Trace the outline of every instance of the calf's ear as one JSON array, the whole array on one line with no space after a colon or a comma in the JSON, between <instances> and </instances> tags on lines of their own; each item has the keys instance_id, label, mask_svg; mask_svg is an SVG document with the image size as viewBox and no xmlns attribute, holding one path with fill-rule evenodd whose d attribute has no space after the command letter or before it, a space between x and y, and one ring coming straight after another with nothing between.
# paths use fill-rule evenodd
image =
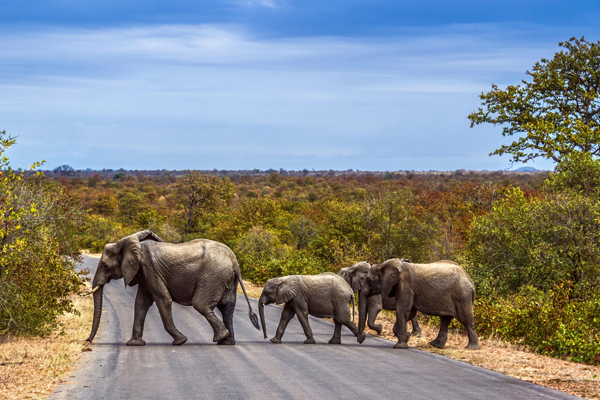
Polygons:
<instances>
[{"instance_id":1,"label":"calf's ear","mask_svg":"<svg viewBox=\"0 0 600 400\"><path fill-rule=\"evenodd\" d=\"M295 276L291 276L286 279L283 279L279 285L278 285L275 298L275 302L278 304L286 303L295 297L299 292L300 277Z\"/></svg>"}]
</instances>

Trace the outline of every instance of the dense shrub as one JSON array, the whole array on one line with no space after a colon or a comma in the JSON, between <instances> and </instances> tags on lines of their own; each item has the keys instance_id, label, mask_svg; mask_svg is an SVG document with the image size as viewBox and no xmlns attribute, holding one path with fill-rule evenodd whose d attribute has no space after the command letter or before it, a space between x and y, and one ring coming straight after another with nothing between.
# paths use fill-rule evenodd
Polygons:
<instances>
[{"instance_id":1,"label":"dense shrub","mask_svg":"<svg viewBox=\"0 0 600 400\"><path fill-rule=\"evenodd\" d=\"M476 328L480 335L499 337L511 342L529 346L537 352L587 363L600 364L600 294L596 288L588 286L574 285L568 281L563 283L554 285L545 292L530 286L523 286L519 292L511 296L492 296L476 299L475 310Z\"/></svg>"},{"instance_id":2,"label":"dense shrub","mask_svg":"<svg viewBox=\"0 0 600 400\"><path fill-rule=\"evenodd\" d=\"M543 290L547 289L556 283L568 280L578 283L588 283L597 284L600 270L600 204L593 199L574 193L561 193L540 197L527 196L520 190L515 188L509 196L495 205L492 212L474 220L467 248L467 257L473 265L469 270L481 295L496 292L503 295L516 292L524 285L530 285Z\"/></svg>"}]
</instances>

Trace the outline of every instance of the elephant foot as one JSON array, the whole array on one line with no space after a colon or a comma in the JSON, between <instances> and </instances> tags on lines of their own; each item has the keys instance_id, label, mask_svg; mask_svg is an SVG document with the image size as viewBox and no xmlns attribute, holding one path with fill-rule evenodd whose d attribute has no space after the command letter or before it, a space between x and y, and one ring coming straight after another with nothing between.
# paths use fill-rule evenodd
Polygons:
<instances>
[{"instance_id":1,"label":"elephant foot","mask_svg":"<svg viewBox=\"0 0 600 400\"><path fill-rule=\"evenodd\" d=\"M408 349L408 347L409 347L407 343L403 343L399 342L393 346L393 348L398 349Z\"/></svg>"},{"instance_id":2,"label":"elephant foot","mask_svg":"<svg viewBox=\"0 0 600 400\"><path fill-rule=\"evenodd\" d=\"M437 339L430 342L429 343L431 346L442 349L445 347L445 343L443 343L440 341L437 340Z\"/></svg>"},{"instance_id":3,"label":"elephant foot","mask_svg":"<svg viewBox=\"0 0 600 400\"><path fill-rule=\"evenodd\" d=\"M136 339L132 338L125 344L128 346L143 346L147 343L145 341L140 338L141 339Z\"/></svg>"},{"instance_id":4,"label":"elephant foot","mask_svg":"<svg viewBox=\"0 0 600 400\"><path fill-rule=\"evenodd\" d=\"M377 324L379 325L374 325L369 327L377 333L377 335L381 335L382 331L382 326L381 324Z\"/></svg>"},{"instance_id":5,"label":"elephant foot","mask_svg":"<svg viewBox=\"0 0 600 400\"><path fill-rule=\"evenodd\" d=\"M315 338L308 338L310 339L306 339L304 342L304 344L314 344L317 342L313 339Z\"/></svg>"},{"instance_id":6,"label":"elephant foot","mask_svg":"<svg viewBox=\"0 0 600 400\"><path fill-rule=\"evenodd\" d=\"M421 330L414 330L411 332L411 336L420 336L421 334Z\"/></svg>"},{"instance_id":7,"label":"elephant foot","mask_svg":"<svg viewBox=\"0 0 600 400\"><path fill-rule=\"evenodd\" d=\"M227 337L217 342L217 345L235 345L236 343L235 339L233 337L229 336L227 336Z\"/></svg>"},{"instance_id":8,"label":"elephant foot","mask_svg":"<svg viewBox=\"0 0 600 400\"><path fill-rule=\"evenodd\" d=\"M364 332L359 333L357 337L357 341L360 345L366 338L366 332L362 331Z\"/></svg>"},{"instance_id":9,"label":"elephant foot","mask_svg":"<svg viewBox=\"0 0 600 400\"><path fill-rule=\"evenodd\" d=\"M277 344L281 344L282 342L280 338L274 337L270 339L271 342Z\"/></svg>"},{"instance_id":10,"label":"elephant foot","mask_svg":"<svg viewBox=\"0 0 600 400\"><path fill-rule=\"evenodd\" d=\"M182 335L181 337L177 338L172 341L172 345L181 345L185 343L188 339L186 336Z\"/></svg>"},{"instance_id":11,"label":"elephant foot","mask_svg":"<svg viewBox=\"0 0 600 400\"><path fill-rule=\"evenodd\" d=\"M330 344L341 344L341 339L339 338L332 338L327 342Z\"/></svg>"},{"instance_id":12,"label":"elephant foot","mask_svg":"<svg viewBox=\"0 0 600 400\"><path fill-rule=\"evenodd\" d=\"M469 343L466 347L466 349L473 350L479 350L480 348L479 343Z\"/></svg>"},{"instance_id":13,"label":"elephant foot","mask_svg":"<svg viewBox=\"0 0 600 400\"><path fill-rule=\"evenodd\" d=\"M219 333L215 332L215 334L213 338L213 342L217 342L217 343L222 340L229 336L229 331L226 329L225 329Z\"/></svg>"}]
</instances>

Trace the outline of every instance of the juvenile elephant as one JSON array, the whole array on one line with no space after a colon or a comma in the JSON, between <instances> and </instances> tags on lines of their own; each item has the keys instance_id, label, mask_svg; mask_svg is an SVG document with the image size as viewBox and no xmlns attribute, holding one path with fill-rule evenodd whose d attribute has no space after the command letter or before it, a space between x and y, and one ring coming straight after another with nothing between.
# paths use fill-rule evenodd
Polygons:
<instances>
[{"instance_id":1,"label":"juvenile elephant","mask_svg":"<svg viewBox=\"0 0 600 400\"><path fill-rule=\"evenodd\" d=\"M270 279L266 283L259 299L259 311L265 340L267 336L266 327L264 316L264 306L272 303L285 304L275 336L269 340L274 343L281 343L281 339L290 320L297 315L306 336L305 344L311 344L315 343L308 319L308 314L322 318L333 318L335 325L333 337L329 340L329 344L341 344L341 331L342 325L348 327L357 338L358 342L362 343L367 335L363 332L359 333L357 327L351 320L350 303L353 299L353 292L349 285L338 275L328 272L317 275L295 275Z\"/></svg>"},{"instance_id":2,"label":"juvenile elephant","mask_svg":"<svg viewBox=\"0 0 600 400\"><path fill-rule=\"evenodd\" d=\"M235 255L228 247L220 243L204 239L193 240L187 243L175 244L166 243L151 231L142 231L105 246L94 277L91 292L94 296L94 314L91 334L87 340L91 342L96 334L101 318L103 286L113 279L124 279L125 286L138 286L134 309L134 321L132 337L126 344L130 346L141 346L146 344L142 337L145 318L148 310L152 304L156 303L165 329L173 338L172 345L181 345L187 341L187 337L177 330L173 322L171 306L173 302L188 306L192 306L207 319L214 332L213 341L221 345L235 345L233 325L233 317L236 301L236 289L239 281L248 302L250 319L256 328L260 330L257 316L253 313L241 278L240 271ZM222 322L213 312L216 306L224 317Z\"/></svg>"},{"instance_id":3,"label":"juvenile elephant","mask_svg":"<svg viewBox=\"0 0 600 400\"><path fill-rule=\"evenodd\" d=\"M448 326L453 317L465 326L469 340L467 349L479 349L479 342L474 327L473 305L475 293L474 285L470 277L464 269L452 261L441 261L430 264L419 264L404 262L398 259L390 259L381 264L373 265L368 274L364 289L367 296L374 296L380 294L384 297L395 297L396 307L396 322L394 326L394 333L397 337L398 341L394 348L407 348L409 336L406 330L407 320L412 319L418 311L431 315L440 316L441 323L437 338L430 343L433 347L443 348L446 342Z\"/></svg>"},{"instance_id":4,"label":"juvenile elephant","mask_svg":"<svg viewBox=\"0 0 600 400\"><path fill-rule=\"evenodd\" d=\"M366 296L362 290L365 284L369 270L371 269L371 265L366 262L360 262L349 267L342 268L338 273L351 287L355 293L359 293L359 317L358 326L359 332L364 332L366 320L368 327L376 331L379 336L382 331L382 324L375 324L377 316L382 309L392 311L396 311L396 303L394 297L383 297L380 295ZM412 329L411 335L419 335L421 331L416 315L411 319Z\"/></svg>"}]
</instances>

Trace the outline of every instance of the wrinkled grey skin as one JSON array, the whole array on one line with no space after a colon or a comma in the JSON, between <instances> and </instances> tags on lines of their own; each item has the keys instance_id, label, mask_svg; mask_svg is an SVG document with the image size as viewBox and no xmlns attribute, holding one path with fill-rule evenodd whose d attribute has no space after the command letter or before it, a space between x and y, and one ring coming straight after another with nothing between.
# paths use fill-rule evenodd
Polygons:
<instances>
[{"instance_id":1,"label":"wrinkled grey skin","mask_svg":"<svg viewBox=\"0 0 600 400\"><path fill-rule=\"evenodd\" d=\"M363 331L361 335L351 319L350 303L353 299L353 292L350 286L338 275L329 272L316 275L295 275L270 279L266 283L259 299L259 312L265 340L267 336L266 326L264 316L264 306L272 303L285 304L276 334L270 341L274 343L281 343L281 339L290 320L297 315L306 336L305 344L314 344L315 342L308 320L308 314L322 318L333 318L335 325L333 337L329 340L329 344L341 344L341 331L342 325L348 327L357 338L358 343L362 343L367 335Z\"/></svg>"},{"instance_id":2,"label":"wrinkled grey skin","mask_svg":"<svg viewBox=\"0 0 600 400\"><path fill-rule=\"evenodd\" d=\"M236 289L239 281L246 296L238 264L234 254L227 246L210 240L200 239L180 244L165 243L151 231L142 231L126 237L115 243L106 244L92 282L92 288L99 288L94 294L94 314L92 330L88 339L91 343L96 333L101 319L103 286L113 279L124 279L125 286L138 286L134 309L133 335L126 345L133 346L142 346L146 344L142 337L145 318L148 310L152 304L156 303L165 329L173 338L172 345L181 345L187 341L187 337L177 330L173 322L172 313L172 302L193 307L208 320L214 332L213 341L221 345L235 345L233 325L233 317L236 301ZM258 330L258 319L252 311L247 297L250 319ZM223 322L212 312L216 306L223 316Z\"/></svg>"},{"instance_id":3,"label":"wrinkled grey skin","mask_svg":"<svg viewBox=\"0 0 600 400\"><path fill-rule=\"evenodd\" d=\"M381 294L371 296L367 296L363 290L371 265L366 262L360 262L349 267L342 268L338 273L351 287L355 293L359 293L359 320L358 325L359 333L364 331L366 322L369 328L375 330L379 336L382 331L382 324L375 324L377 316L382 309L392 311L396 311L396 303L394 297L388 297L382 298ZM416 315L411 319L412 329L411 335L419 335L421 331Z\"/></svg>"},{"instance_id":4,"label":"wrinkled grey skin","mask_svg":"<svg viewBox=\"0 0 600 400\"><path fill-rule=\"evenodd\" d=\"M364 288L368 297L381 294L383 298L390 296L395 297L396 305L396 322L394 326L394 333L397 337L398 341L394 348L407 348L409 336L406 330L406 322L414 317L417 311L430 315L440 316L441 324L437 338L430 343L433 347L443 348L446 342L448 326L453 317L465 326L469 340L466 349L479 349L479 340L474 328L473 304L475 293L474 285L470 277L464 269L452 261L440 261L430 264L419 264L404 262L398 259L390 259L381 264L373 265L370 270Z\"/></svg>"}]
</instances>

